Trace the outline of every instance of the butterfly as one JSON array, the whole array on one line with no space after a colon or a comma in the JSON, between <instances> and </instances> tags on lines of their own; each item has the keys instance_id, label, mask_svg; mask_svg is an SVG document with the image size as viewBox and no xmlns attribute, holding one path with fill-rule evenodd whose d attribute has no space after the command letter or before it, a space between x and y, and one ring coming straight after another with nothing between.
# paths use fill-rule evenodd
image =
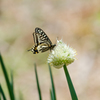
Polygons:
<instances>
[{"instance_id":1,"label":"butterfly","mask_svg":"<svg viewBox=\"0 0 100 100\"><path fill-rule=\"evenodd\" d=\"M31 51L34 53L32 54L36 54L40 52L41 52L41 53L46 51L49 50L51 51L56 45L56 44L53 45L51 41L44 31L41 29L37 27L36 29L35 27L35 32L33 34L34 44L32 48L27 51Z\"/></svg>"}]
</instances>

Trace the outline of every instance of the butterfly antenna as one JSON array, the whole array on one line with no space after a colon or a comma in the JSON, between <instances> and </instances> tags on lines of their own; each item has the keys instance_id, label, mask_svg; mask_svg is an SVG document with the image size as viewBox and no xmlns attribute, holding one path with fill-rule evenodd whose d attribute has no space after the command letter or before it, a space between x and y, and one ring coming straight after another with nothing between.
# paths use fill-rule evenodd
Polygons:
<instances>
[{"instance_id":1,"label":"butterfly antenna","mask_svg":"<svg viewBox=\"0 0 100 100\"><path fill-rule=\"evenodd\" d=\"M26 51L31 51L33 49L31 48L28 50Z\"/></svg>"}]
</instances>

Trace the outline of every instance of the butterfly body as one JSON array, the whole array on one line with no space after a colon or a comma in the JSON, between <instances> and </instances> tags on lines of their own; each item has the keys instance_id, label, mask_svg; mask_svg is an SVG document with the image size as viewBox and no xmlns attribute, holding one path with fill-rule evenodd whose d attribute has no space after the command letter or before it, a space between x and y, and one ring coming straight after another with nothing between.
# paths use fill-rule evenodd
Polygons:
<instances>
[{"instance_id":1,"label":"butterfly body","mask_svg":"<svg viewBox=\"0 0 100 100\"><path fill-rule=\"evenodd\" d=\"M49 50L51 51L56 45L55 44L53 45L51 41L44 31L43 30L39 28L35 28L35 32L33 33L33 37L35 45L29 50L27 51L31 51L34 53L32 54L36 54L40 52L41 52L41 53L46 51Z\"/></svg>"}]
</instances>

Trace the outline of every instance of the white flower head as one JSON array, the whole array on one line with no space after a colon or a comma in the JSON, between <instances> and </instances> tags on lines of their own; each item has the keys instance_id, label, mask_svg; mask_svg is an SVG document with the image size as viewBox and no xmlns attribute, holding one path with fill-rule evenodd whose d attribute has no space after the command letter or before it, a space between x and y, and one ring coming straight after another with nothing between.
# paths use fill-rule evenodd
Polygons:
<instances>
[{"instance_id":1,"label":"white flower head","mask_svg":"<svg viewBox=\"0 0 100 100\"><path fill-rule=\"evenodd\" d=\"M68 65L72 63L73 61L74 63L76 52L75 50L68 46L61 40L58 41L57 39L57 45L56 46L51 52L48 57L48 63L52 66L56 67L57 68L61 68L64 64Z\"/></svg>"}]
</instances>

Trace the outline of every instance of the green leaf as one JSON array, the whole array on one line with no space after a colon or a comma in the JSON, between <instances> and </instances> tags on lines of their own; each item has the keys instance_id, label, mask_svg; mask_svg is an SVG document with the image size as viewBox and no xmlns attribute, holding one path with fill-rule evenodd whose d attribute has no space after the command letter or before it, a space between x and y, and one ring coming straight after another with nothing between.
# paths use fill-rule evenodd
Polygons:
<instances>
[{"instance_id":1,"label":"green leaf","mask_svg":"<svg viewBox=\"0 0 100 100\"><path fill-rule=\"evenodd\" d=\"M14 86L13 77L12 70L11 72L11 83L10 81L11 92L14 97L15 98L14 91ZM14 99L14 100L15 100L15 99Z\"/></svg>"},{"instance_id":2,"label":"green leaf","mask_svg":"<svg viewBox=\"0 0 100 100\"><path fill-rule=\"evenodd\" d=\"M36 64L34 64L35 72L36 79L37 85L39 96L39 100L42 100L41 92L39 84L38 76L36 66Z\"/></svg>"},{"instance_id":3,"label":"green leaf","mask_svg":"<svg viewBox=\"0 0 100 100\"><path fill-rule=\"evenodd\" d=\"M0 55L0 61L3 72L6 82L9 94L11 100L15 100L15 98L13 94L13 91L12 91L9 79L8 74L5 67L1 54Z\"/></svg>"},{"instance_id":4,"label":"green leaf","mask_svg":"<svg viewBox=\"0 0 100 100\"><path fill-rule=\"evenodd\" d=\"M74 87L72 82L68 71L66 65L63 66L66 77L68 83L69 89L71 94L72 100L78 100Z\"/></svg>"},{"instance_id":5,"label":"green leaf","mask_svg":"<svg viewBox=\"0 0 100 100\"><path fill-rule=\"evenodd\" d=\"M50 75L52 88L50 94L51 92L52 100L56 100L56 96L54 84L53 79L51 68L49 64L48 63Z\"/></svg>"},{"instance_id":6,"label":"green leaf","mask_svg":"<svg viewBox=\"0 0 100 100\"><path fill-rule=\"evenodd\" d=\"M10 83L12 91L13 91L13 79L12 70L11 73L11 82Z\"/></svg>"},{"instance_id":7,"label":"green leaf","mask_svg":"<svg viewBox=\"0 0 100 100\"><path fill-rule=\"evenodd\" d=\"M1 90L0 92L0 100L1 100Z\"/></svg>"},{"instance_id":8,"label":"green leaf","mask_svg":"<svg viewBox=\"0 0 100 100\"><path fill-rule=\"evenodd\" d=\"M2 88L0 84L0 100L1 100L1 94L3 98L3 100L7 100L4 93Z\"/></svg>"}]
</instances>

